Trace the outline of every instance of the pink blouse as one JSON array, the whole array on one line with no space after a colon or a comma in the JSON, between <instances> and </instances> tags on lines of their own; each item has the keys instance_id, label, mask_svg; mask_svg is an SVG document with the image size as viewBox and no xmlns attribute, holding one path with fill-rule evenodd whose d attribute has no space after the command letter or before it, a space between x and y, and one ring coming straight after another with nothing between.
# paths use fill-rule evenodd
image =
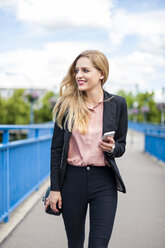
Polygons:
<instances>
[{"instance_id":1,"label":"pink blouse","mask_svg":"<svg viewBox=\"0 0 165 248\"><path fill-rule=\"evenodd\" d=\"M93 165L96 166L103 166L108 165L108 163L105 158L102 150L100 150L97 146L97 140L101 140L102 136L103 120L103 95L96 106L92 107L88 104L88 109L90 109L91 115L90 117L89 128L86 134L84 135L83 135L76 131L74 127L73 126L72 132L71 139L70 137L68 156L67 162L72 165L81 166Z\"/></svg>"}]
</instances>

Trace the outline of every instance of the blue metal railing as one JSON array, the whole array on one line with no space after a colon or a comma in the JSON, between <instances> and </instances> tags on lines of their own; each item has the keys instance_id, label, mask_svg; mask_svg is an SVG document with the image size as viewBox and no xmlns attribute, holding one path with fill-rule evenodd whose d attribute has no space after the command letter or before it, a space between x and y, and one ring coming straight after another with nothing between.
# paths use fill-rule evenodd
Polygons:
<instances>
[{"instance_id":1,"label":"blue metal railing","mask_svg":"<svg viewBox=\"0 0 165 248\"><path fill-rule=\"evenodd\" d=\"M165 125L156 124L150 123L142 123L129 121L128 124L128 126L129 128L139 132L149 132L157 134L165 134Z\"/></svg>"},{"instance_id":2,"label":"blue metal railing","mask_svg":"<svg viewBox=\"0 0 165 248\"><path fill-rule=\"evenodd\" d=\"M9 220L9 216L11 212L34 191L38 189L38 188L49 175L50 169L50 149L51 141L53 130L53 124L41 124L37 125L0 125L0 131L3 132L3 137L2 144L0 144L0 223L3 219L5 223ZM10 130L28 130L28 138L26 139L9 142Z\"/></svg>"},{"instance_id":3,"label":"blue metal railing","mask_svg":"<svg viewBox=\"0 0 165 248\"><path fill-rule=\"evenodd\" d=\"M157 158L157 159L162 161L165 162L165 124L163 127L163 125L148 123L136 123L129 121L129 128L137 131L140 132L144 133L145 139L145 149L144 147L145 152L146 152Z\"/></svg>"},{"instance_id":4,"label":"blue metal railing","mask_svg":"<svg viewBox=\"0 0 165 248\"><path fill-rule=\"evenodd\" d=\"M165 134L162 134L148 133L146 131L145 136L145 152L146 152L157 158L157 159L162 161L165 162Z\"/></svg>"}]
</instances>

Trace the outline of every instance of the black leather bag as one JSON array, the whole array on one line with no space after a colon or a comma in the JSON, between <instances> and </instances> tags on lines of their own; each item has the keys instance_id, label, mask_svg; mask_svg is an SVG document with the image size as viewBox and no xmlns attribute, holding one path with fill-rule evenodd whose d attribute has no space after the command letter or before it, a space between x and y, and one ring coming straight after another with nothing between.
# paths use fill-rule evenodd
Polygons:
<instances>
[{"instance_id":1,"label":"black leather bag","mask_svg":"<svg viewBox=\"0 0 165 248\"><path fill-rule=\"evenodd\" d=\"M58 206L58 202L57 201L57 205L56 205L58 210L60 211L58 212L54 212L50 207L50 205L48 205L47 209L44 211L48 214L59 216L62 212L62 208L61 210ZM46 204L46 200L49 195L50 191L50 187L49 186L45 194L45 195L42 200L44 203L45 206Z\"/></svg>"}]
</instances>

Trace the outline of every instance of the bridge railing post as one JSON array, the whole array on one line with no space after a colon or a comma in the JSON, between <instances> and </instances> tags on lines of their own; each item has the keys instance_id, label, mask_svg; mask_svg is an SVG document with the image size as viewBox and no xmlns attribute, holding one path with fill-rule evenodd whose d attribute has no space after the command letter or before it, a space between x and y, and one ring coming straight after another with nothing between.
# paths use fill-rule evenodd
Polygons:
<instances>
[{"instance_id":1,"label":"bridge railing post","mask_svg":"<svg viewBox=\"0 0 165 248\"><path fill-rule=\"evenodd\" d=\"M37 181L40 181L40 145L38 141L37 143L36 151L37 153L37 164L36 162L37 170ZM35 139L37 140L39 137L39 128L36 128L35 131ZM38 185L35 190L38 191L39 189Z\"/></svg>"},{"instance_id":2,"label":"bridge railing post","mask_svg":"<svg viewBox=\"0 0 165 248\"><path fill-rule=\"evenodd\" d=\"M3 156L3 160L4 176L5 178L3 186L4 187L3 191L4 193L3 197L4 195L3 203L4 201L4 209L7 214L7 215L4 219L4 221L5 223L9 221L9 211L10 205L9 207L10 202L9 195L9 149L8 147L6 151L4 151ZM7 144L9 141L9 129L5 129L4 131L3 129L3 135L2 142L3 144Z\"/></svg>"}]
</instances>

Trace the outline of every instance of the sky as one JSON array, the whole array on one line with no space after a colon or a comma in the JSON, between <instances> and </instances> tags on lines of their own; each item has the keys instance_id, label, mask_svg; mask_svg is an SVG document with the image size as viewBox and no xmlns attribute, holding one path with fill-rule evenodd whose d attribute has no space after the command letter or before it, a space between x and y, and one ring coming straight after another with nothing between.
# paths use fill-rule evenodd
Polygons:
<instances>
[{"instance_id":1,"label":"sky","mask_svg":"<svg viewBox=\"0 0 165 248\"><path fill-rule=\"evenodd\" d=\"M66 74L70 65L78 54L87 49L97 49L104 53L108 58L110 69L109 77L104 88L111 93L115 93L121 89L134 92L141 91L155 92L155 99L159 101L165 98L162 94L162 88L165 87L165 1L163 0L71 0L0 0L0 88L42 88L55 91L59 91L61 81Z\"/></svg>"}]
</instances>

